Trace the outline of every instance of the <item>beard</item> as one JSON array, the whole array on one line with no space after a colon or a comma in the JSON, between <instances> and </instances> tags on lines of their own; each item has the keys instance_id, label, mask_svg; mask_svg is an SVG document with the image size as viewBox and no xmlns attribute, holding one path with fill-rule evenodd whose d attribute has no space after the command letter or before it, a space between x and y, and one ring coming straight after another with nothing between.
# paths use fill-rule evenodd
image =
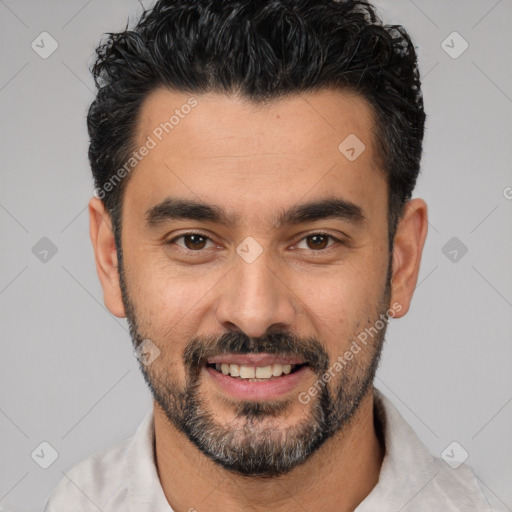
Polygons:
<instances>
[{"instance_id":1,"label":"beard","mask_svg":"<svg viewBox=\"0 0 512 512\"><path fill-rule=\"evenodd\" d=\"M387 326L391 284L391 268L389 268L385 289L373 315L365 319L365 324L353 336L354 341L358 333L385 317L384 326L362 350L327 384L321 378L334 364L320 342L314 338L298 336L286 331L270 331L260 338L249 337L241 332L230 331L220 336L194 337L186 344L182 360L185 370L185 383L181 384L172 375L167 364L146 364L139 359L140 369L156 403L165 414L170 423L181 432L206 456L230 472L245 476L271 477L286 474L304 462L329 439L349 425L364 398L373 390L373 383L379 362ZM234 410L234 420L224 424L217 420L207 398L201 392L201 370L206 366L208 358L221 353L245 354L250 353L265 353L300 357L318 377L318 393L305 404L296 397L281 400L257 401L223 399L224 404ZM119 264L120 282L131 337L136 350L147 338L140 331L136 313L128 292L121 263ZM297 406L297 401L303 409L300 422L284 428L282 418ZM159 348L165 348L165 342L161 342ZM349 346L343 344L343 352Z\"/></svg>"}]
</instances>

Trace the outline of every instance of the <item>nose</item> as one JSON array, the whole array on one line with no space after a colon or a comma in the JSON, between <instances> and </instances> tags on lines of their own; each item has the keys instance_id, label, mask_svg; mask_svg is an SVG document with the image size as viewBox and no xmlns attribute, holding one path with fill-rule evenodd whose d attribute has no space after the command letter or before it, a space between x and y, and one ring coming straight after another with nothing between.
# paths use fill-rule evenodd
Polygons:
<instances>
[{"instance_id":1,"label":"nose","mask_svg":"<svg viewBox=\"0 0 512 512\"><path fill-rule=\"evenodd\" d=\"M223 281L216 311L216 319L227 331L240 330L250 337L260 337L270 330L291 330L296 318L296 305L297 298L278 270L271 266L265 250L255 261L248 263L242 259L236 262L235 266Z\"/></svg>"}]
</instances>

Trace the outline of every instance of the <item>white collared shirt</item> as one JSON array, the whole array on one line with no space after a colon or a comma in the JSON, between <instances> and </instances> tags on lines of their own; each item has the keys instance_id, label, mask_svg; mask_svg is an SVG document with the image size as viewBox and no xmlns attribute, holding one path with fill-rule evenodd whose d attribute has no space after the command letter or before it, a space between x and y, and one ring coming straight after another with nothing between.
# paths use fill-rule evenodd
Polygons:
<instances>
[{"instance_id":1,"label":"white collared shirt","mask_svg":"<svg viewBox=\"0 0 512 512\"><path fill-rule=\"evenodd\" d=\"M453 511L490 512L491 508L478 485L476 478L471 468L464 464L453 470L443 459L432 456L394 406L379 390L375 389L375 411L383 432L386 450L377 484L354 512L449 512ZM174 512L164 495L155 464L153 411L151 410L146 416L133 436L87 458L68 471L52 492L46 504L44 512L90 511L95 512Z\"/></svg>"}]
</instances>

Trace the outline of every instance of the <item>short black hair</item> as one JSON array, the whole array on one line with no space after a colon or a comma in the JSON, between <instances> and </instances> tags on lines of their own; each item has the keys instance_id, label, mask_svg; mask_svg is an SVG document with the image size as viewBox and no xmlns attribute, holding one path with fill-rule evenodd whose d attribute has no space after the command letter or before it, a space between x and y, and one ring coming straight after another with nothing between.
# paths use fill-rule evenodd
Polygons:
<instances>
[{"instance_id":1,"label":"short black hair","mask_svg":"<svg viewBox=\"0 0 512 512\"><path fill-rule=\"evenodd\" d=\"M137 120L144 99L155 89L163 87L193 95L210 92L235 93L255 102L263 102L330 87L356 92L366 99L373 109L375 121L375 138L379 164L386 174L388 185L388 231L391 251L397 222L415 186L420 166L425 119L416 52L408 34L401 25L384 25L373 6L366 1L346 0L158 0L151 9L144 10L135 28L118 33L109 33L96 49L96 59L91 69L99 92L89 108L87 120L90 139L89 158L96 187L113 222L116 243L120 245L122 195L129 176L112 185L112 178L126 163L134 149Z\"/></svg>"}]
</instances>

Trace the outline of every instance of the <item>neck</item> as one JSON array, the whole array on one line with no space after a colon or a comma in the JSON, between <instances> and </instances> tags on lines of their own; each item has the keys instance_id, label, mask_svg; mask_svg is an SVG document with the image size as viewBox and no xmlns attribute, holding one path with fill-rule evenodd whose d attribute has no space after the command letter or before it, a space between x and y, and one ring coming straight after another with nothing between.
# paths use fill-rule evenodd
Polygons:
<instances>
[{"instance_id":1,"label":"neck","mask_svg":"<svg viewBox=\"0 0 512 512\"><path fill-rule=\"evenodd\" d=\"M305 510L321 510L325 512L343 512L353 511L377 484L385 449L380 443L374 427L373 394L372 388L351 421L346 427L324 443L305 463L285 475L273 478L247 477L234 474L224 469L204 455L180 432L171 425L162 410L154 403L156 451L156 461L160 480L165 496L175 512L197 511L202 512L214 512L240 510L284 512L297 508L297 503Z\"/></svg>"}]
</instances>

